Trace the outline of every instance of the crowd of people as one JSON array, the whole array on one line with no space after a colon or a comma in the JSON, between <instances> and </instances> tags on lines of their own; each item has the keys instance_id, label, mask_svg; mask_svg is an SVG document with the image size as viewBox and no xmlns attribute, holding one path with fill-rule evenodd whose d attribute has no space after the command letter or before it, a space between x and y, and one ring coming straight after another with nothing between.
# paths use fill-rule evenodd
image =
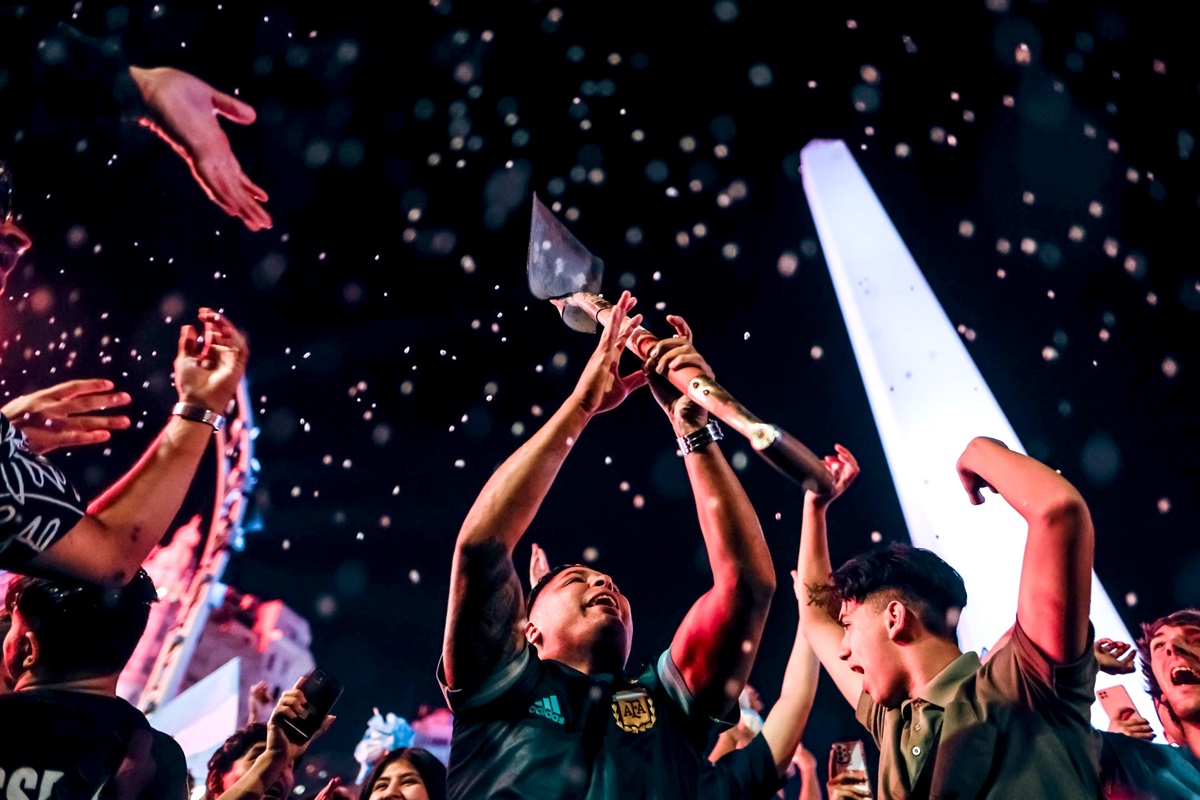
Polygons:
<instances>
[{"instance_id":1,"label":"crowd of people","mask_svg":"<svg viewBox=\"0 0 1200 800\"><path fill-rule=\"evenodd\" d=\"M443 652L436 674L455 725L447 764L422 747L376 748L355 786L335 776L317 796L388 800L771 798L794 773L803 797L1200 798L1200 610L1182 608L1145 624L1135 646L1098 637L1089 620L1094 530L1088 506L1076 487L1054 470L985 436L967 443L956 465L968 502L979 504L992 492L1024 517L1027 535L1014 625L984 656L960 650L956 627L968 590L955 568L928 550L895 543L863 553L833 569L827 539L827 511L860 474L854 455L842 446L823 460L832 480L806 493L793 584L799 623L776 701L766 714L747 685L776 589L775 568L754 507L721 449L721 426L664 377L681 368L712 374L684 318L667 316L675 335L657 343L639 368L623 375L618 366L627 338L641 320L627 291L616 302L590 359L562 405L489 477L463 523L454 546ZM0 717L0 787L6 798L184 798L199 784L210 800L288 797L306 749L335 719L327 714L312 738L294 738L288 725L314 713L301 677L265 715L237 731L212 755L206 776L189 776L181 747L115 693L117 678L140 638L158 591L141 565L167 532L248 367L246 335L221 313L201 308L197 326L182 326L173 371L179 400L145 454L111 487L87 503L48 453L105 440L130 421L100 410L118 408L130 399L105 380L73 381L10 400L0 411L0 568L16 574L3 598ZM653 393L678 441L712 578L653 662L631 666L633 610L612 575L585 564L553 564L536 544L525 590L513 554L589 422L644 387ZM133 109L183 157L209 198L256 230L269 226L264 192L243 175L215 118L250 123L254 110L184 72L126 66L117 54L99 48L92 59L66 59L93 98L86 108ZM814 757L802 745L822 668L849 704L881 753L874 782L854 759L821 787ZM1168 742L1156 744L1152 728L1131 706L1114 715L1111 731L1097 731L1090 722L1097 672L1129 673L1140 665ZM31 244L10 214L0 230L0 278ZM86 39L59 25L26 41L87 48Z\"/></svg>"}]
</instances>

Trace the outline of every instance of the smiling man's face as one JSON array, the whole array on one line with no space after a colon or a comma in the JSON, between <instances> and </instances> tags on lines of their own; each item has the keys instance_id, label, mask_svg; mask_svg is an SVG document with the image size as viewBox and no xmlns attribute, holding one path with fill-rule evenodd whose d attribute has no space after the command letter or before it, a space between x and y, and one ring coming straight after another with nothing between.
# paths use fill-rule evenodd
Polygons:
<instances>
[{"instance_id":1,"label":"smiling man's face","mask_svg":"<svg viewBox=\"0 0 1200 800\"><path fill-rule=\"evenodd\" d=\"M599 647L612 648L625 662L630 652L633 627L629 602L608 575L582 566L574 566L554 575L540 592L528 616L542 638L538 649L543 652L570 651Z\"/></svg>"}]
</instances>

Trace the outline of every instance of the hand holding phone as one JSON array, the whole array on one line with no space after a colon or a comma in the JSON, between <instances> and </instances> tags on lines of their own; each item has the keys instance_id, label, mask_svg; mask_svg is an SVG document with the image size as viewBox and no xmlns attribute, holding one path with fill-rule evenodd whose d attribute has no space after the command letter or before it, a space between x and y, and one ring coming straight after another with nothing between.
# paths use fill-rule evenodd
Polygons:
<instances>
[{"instance_id":1,"label":"hand holding phone","mask_svg":"<svg viewBox=\"0 0 1200 800\"><path fill-rule=\"evenodd\" d=\"M1148 741L1155 738L1156 734L1147 720L1138 713L1125 687L1120 684L1099 690L1095 693L1110 720L1109 731Z\"/></svg>"},{"instance_id":2,"label":"hand holding phone","mask_svg":"<svg viewBox=\"0 0 1200 800\"><path fill-rule=\"evenodd\" d=\"M1135 710L1135 706L1129 694L1123 685L1118 684L1111 687L1097 690L1097 695L1102 707L1111 721L1115 721L1125 716L1123 709L1130 710Z\"/></svg>"},{"instance_id":3,"label":"hand holding phone","mask_svg":"<svg viewBox=\"0 0 1200 800\"><path fill-rule=\"evenodd\" d=\"M852 798L872 798L867 769L864 747L862 741L835 742L831 747L829 761L829 777L826 788L830 800L848 800Z\"/></svg>"},{"instance_id":4,"label":"hand holding phone","mask_svg":"<svg viewBox=\"0 0 1200 800\"><path fill-rule=\"evenodd\" d=\"M294 744L301 745L307 744L314 736L328 726L329 712L341 695L344 687L342 683L324 670L318 667L299 680L293 689L283 694L272 715L273 721L277 721L285 737Z\"/></svg>"}]
</instances>

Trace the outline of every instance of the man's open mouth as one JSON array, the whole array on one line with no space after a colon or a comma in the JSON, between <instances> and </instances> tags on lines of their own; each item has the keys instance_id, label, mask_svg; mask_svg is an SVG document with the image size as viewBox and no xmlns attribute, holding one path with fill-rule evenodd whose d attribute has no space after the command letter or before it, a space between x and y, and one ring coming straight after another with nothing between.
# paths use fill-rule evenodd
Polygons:
<instances>
[{"instance_id":1,"label":"man's open mouth","mask_svg":"<svg viewBox=\"0 0 1200 800\"><path fill-rule=\"evenodd\" d=\"M592 599L588 604L588 607L600 606L604 606L619 610L619 605L613 596L605 594L601 594Z\"/></svg>"},{"instance_id":2,"label":"man's open mouth","mask_svg":"<svg viewBox=\"0 0 1200 800\"><path fill-rule=\"evenodd\" d=\"M1174 668L1171 672L1171 678L1173 685L1200 685L1200 678L1194 670L1186 666L1181 666Z\"/></svg>"}]
</instances>

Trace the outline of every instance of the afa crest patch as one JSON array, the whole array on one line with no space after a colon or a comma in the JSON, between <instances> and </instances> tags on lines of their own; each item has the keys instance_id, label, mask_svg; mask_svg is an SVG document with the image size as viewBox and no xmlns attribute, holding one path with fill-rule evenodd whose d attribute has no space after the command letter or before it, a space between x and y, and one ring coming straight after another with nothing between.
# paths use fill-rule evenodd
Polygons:
<instances>
[{"instance_id":1,"label":"afa crest patch","mask_svg":"<svg viewBox=\"0 0 1200 800\"><path fill-rule=\"evenodd\" d=\"M619 728L626 732L633 733L645 732L653 727L656 721L656 714L653 701L649 694L648 690L642 687L635 687L613 693L612 702L612 708L615 721Z\"/></svg>"}]
</instances>

